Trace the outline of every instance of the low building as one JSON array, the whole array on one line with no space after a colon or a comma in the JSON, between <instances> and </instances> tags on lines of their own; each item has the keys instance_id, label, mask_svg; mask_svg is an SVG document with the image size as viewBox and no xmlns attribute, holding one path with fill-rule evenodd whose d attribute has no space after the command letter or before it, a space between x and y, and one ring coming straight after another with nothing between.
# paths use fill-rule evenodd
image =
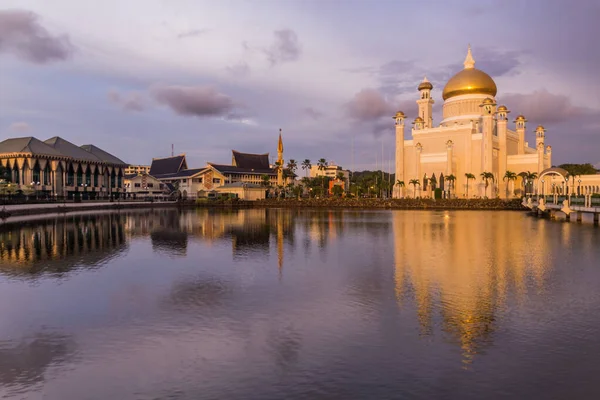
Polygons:
<instances>
[{"instance_id":1,"label":"low building","mask_svg":"<svg viewBox=\"0 0 600 400\"><path fill-rule=\"evenodd\" d=\"M253 201L265 199L267 191L265 187L257 184L240 182L239 182L222 185L214 190L222 195L227 193L235 195L241 200Z\"/></svg>"},{"instance_id":2,"label":"low building","mask_svg":"<svg viewBox=\"0 0 600 400\"><path fill-rule=\"evenodd\" d=\"M90 199L96 199L123 196L124 192L123 183L124 171L128 164L111 154L93 145L78 146L60 137L55 137L42 141L34 137L10 138L0 142L0 163L7 171L6 177L16 186L16 191L29 191L44 196Z\"/></svg>"},{"instance_id":3,"label":"low building","mask_svg":"<svg viewBox=\"0 0 600 400\"><path fill-rule=\"evenodd\" d=\"M310 169L310 177L313 178L321 176L329 177L333 180L337 179L341 174L343 177L344 187L348 187L349 180L350 176L350 171L345 170L340 166L333 163L329 163L324 169L319 169L319 165L312 165Z\"/></svg>"},{"instance_id":4,"label":"low building","mask_svg":"<svg viewBox=\"0 0 600 400\"><path fill-rule=\"evenodd\" d=\"M172 185L173 190L177 192L177 196L181 198L194 198L198 197L198 193L206 189L202 186L202 182L199 174L206 168L188 169L187 161L184 153L177 156L162 158L153 158L149 173L149 175L166 184Z\"/></svg>"},{"instance_id":5,"label":"low building","mask_svg":"<svg viewBox=\"0 0 600 400\"><path fill-rule=\"evenodd\" d=\"M150 166L148 165L129 165L125 170L125 175L142 174L144 173L149 174L150 170Z\"/></svg>"},{"instance_id":6,"label":"low building","mask_svg":"<svg viewBox=\"0 0 600 400\"><path fill-rule=\"evenodd\" d=\"M144 199L148 198L157 199L167 199L170 195L174 187L168 183L161 182L161 181L146 173L128 174L124 176L124 186L126 193L126 197L130 199Z\"/></svg>"}]
</instances>

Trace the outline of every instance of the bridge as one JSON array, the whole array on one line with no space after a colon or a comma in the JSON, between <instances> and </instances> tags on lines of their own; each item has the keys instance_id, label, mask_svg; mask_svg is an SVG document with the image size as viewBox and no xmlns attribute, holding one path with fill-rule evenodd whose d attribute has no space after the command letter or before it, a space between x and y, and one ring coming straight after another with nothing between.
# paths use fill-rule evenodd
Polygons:
<instances>
[{"instance_id":1,"label":"bridge","mask_svg":"<svg viewBox=\"0 0 600 400\"><path fill-rule=\"evenodd\" d=\"M591 194L580 196L569 196L554 194L555 195L545 196L529 197L523 198L523 205L539 215L547 215L552 219L556 219L556 213L560 211L565 214L566 221L571 221L571 215L575 213L577 222L581 222L584 213L589 213L593 215L593 225L599 225L600 213L600 197L595 197Z\"/></svg>"}]
</instances>

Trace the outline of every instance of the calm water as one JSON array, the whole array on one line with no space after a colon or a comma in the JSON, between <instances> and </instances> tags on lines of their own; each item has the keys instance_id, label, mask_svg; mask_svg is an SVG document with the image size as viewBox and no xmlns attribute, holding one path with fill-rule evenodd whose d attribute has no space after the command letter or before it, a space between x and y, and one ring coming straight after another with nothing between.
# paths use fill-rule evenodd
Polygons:
<instances>
[{"instance_id":1,"label":"calm water","mask_svg":"<svg viewBox=\"0 0 600 400\"><path fill-rule=\"evenodd\" d=\"M515 212L389 212L249 210L231 212L156 210L59 217L33 222L0 225L0 399L298 399L595 399L600 397L600 228L540 220Z\"/></svg>"}]
</instances>

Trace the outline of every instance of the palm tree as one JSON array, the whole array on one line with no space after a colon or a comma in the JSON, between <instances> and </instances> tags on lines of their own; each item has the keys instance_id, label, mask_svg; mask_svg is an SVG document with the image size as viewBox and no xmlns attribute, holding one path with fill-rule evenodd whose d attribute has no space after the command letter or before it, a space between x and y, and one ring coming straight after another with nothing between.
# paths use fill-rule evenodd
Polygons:
<instances>
[{"instance_id":1,"label":"palm tree","mask_svg":"<svg viewBox=\"0 0 600 400\"><path fill-rule=\"evenodd\" d=\"M465 176L467 180L466 195L467 198L469 198L468 192L469 188L469 180L475 180L476 178L474 174L470 173L465 173Z\"/></svg>"},{"instance_id":2,"label":"palm tree","mask_svg":"<svg viewBox=\"0 0 600 400\"><path fill-rule=\"evenodd\" d=\"M449 194L451 193L451 189L453 188L454 183L456 179L456 177L452 174L451 174L447 176L446 175L445 180L449 182L449 191L448 189Z\"/></svg>"},{"instance_id":3,"label":"palm tree","mask_svg":"<svg viewBox=\"0 0 600 400\"><path fill-rule=\"evenodd\" d=\"M292 159L290 159L287 164L287 168L293 173L295 174L295 172L297 168L297 164L296 160Z\"/></svg>"},{"instance_id":4,"label":"palm tree","mask_svg":"<svg viewBox=\"0 0 600 400\"><path fill-rule=\"evenodd\" d=\"M328 163L325 158L322 158L317 161L318 170L321 171L323 171L327 168L328 164ZM325 194L325 178L324 180L325 174L323 174L323 180L322 178L323 187L323 191Z\"/></svg>"},{"instance_id":5,"label":"palm tree","mask_svg":"<svg viewBox=\"0 0 600 400\"><path fill-rule=\"evenodd\" d=\"M514 182L517 178L517 174L514 172L507 170L504 175L503 180L507 180L509 183ZM508 193L509 189L508 186L506 192L508 199ZM514 193L514 186L513 188L513 195Z\"/></svg>"},{"instance_id":6,"label":"palm tree","mask_svg":"<svg viewBox=\"0 0 600 400\"><path fill-rule=\"evenodd\" d=\"M311 162L309 159L305 159L302 163L302 169L305 170L306 177L308 177L308 173L311 168L312 167Z\"/></svg>"},{"instance_id":7,"label":"palm tree","mask_svg":"<svg viewBox=\"0 0 600 400\"><path fill-rule=\"evenodd\" d=\"M525 181L527 183L525 184L530 186L530 188L532 187L533 183L537 178L537 174L538 173L534 172L527 171L524 175ZM525 187L525 191L527 192L527 187Z\"/></svg>"},{"instance_id":8,"label":"palm tree","mask_svg":"<svg viewBox=\"0 0 600 400\"><path fill-rule=\"evenodd\" d=\"M417 179L413 179L409 181L409 184L413 185L414 196L416 199L416 186L419 185L420 185L420 181Z\"/></svg>"},{"instance_id":9,"label":"palm tree","mask_svg":"<svg viewBox=\"0 0 600 400\"><path fill-rule=\"evenodd\" d=\"M487 189L489 185L489 181L490 179L493 183L494 181L494 177L493 173L484 171L480 175L485 184L485 194L487 197Z\"/></svg>"},{"instance_id":10,"label":"palm tree","mask_svg":"<svg viewBox=\"0 0 600 400\"><path fill-rule=\"evenodd\" d=\"M401 198L402 196L403 198L403 189L405 186L405 182L400 180L397 180L396 185L398 186Z\"/></svg>"}]
</instances>

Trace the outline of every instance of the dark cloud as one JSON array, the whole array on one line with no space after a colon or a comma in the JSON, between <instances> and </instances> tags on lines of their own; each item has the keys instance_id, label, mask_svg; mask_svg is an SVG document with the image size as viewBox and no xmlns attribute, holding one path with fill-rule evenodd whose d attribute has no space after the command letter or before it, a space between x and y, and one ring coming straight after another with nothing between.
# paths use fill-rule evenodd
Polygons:
<instances>
[{"instance_id":1,"label":"dark cloud","mask_svg":"<svg viewBox=\"0 0 600 400\"><path fill-rule=\"evenodd\" d=\"M201 36L211 31L208 29L189 29L191 30L184 31L178 34L177 37L179 39Z\"/></svg>"},{"instance_id":2,"label":"dark cloud","mask_svg":"<svg viewBox=\"0 0 600 400\"><path fill-rule=\"evenodd\" d=\"M10 125L9 129L14 132L20 132L18 133L28 132L31 130L31 126L26 122L15 122Z\"/></svg>"},{"instance_id":3,"label":"dark cloud","mask_svg":"<svg viewBox=\"0 0 600 400\"><path fill-rule=\"evenodd\" d=\"M351 101L346 104L346 110L351 118L364 122L367 121L374 121L382 117L387 116L391 117L393 113L393 107L381 93L374 89L363 89L357 93Z\"/></svg>"},{"instance_id":4,"label":"dark cloud","mask_svg":"<svg viewBox=\"0 0 600 400\"><path fill-rule=\"evenodd\" d=\"M39 17L35 13L19 10L6 10L0 12L0 53L4 52L13 54L22 59L35 63L41 64L53 61L66 59L73 53L74 49L67 35L59 36L52 36L39 22Z\"/></svg>"},{"instance_id":5,"label":"dark cloud","mask_svg":"<svg viewBox=\"0 0 600 400\"><path fill-rule=\"evenodd\" d=\"M459 58L456 62L432 68L423 68L414 60L393 60L379 66L366 66L342 69L344 72L370 75L378 81L377 91L389 96L394 96L409 93L416 93L418 85L426 74L436 89L441 90L452 76L463 69L463 58ZM502 76L510 76L518 74L522 56L531 53L525 50L504 50L482 47L473 50L477 68L482 70L495 78Z\"/></svg>"},{"instance_id":6,"label":"dark cloud","mask_svg":"<svg viewBox=\"0 0 600 400\"><path fill-rule=\"evenodd\" d=\"M302 109L302 113L310 118L314 120L320 120L324 115L323 113L311 107L306 107Z\"/></svg>"},{"instance_id":7,"label":"dark cloud","mask_svg":"<svg viewBox=\"0 0 600 400\"><path fill-rule=\"evenodd\" d=\"M114 103L120 106L123 110L128 111L140 112L146 110L146 103L144 94L134 91L124 93L120 93L114 89L109 91L108 96L109 100Z\"/></svg>"},{"instance_id":8,"label":"dark cloud","mask_svg":"<svg viewBox=\"0 0 600 400\"><path fill-rule=\"evenodd\" d=\"M268 60L272 66L280 63L294 61L298 59L302 50L297 35L293 30L285 29L285 30L274 31L275 41L271 47L264 50Z\"/></svg>"},{"instance_id":9,"label":"dark cloud","mask_svg":"<svg viewBox=\"0 0 600 400\"><path fill-rule=\"evenodd\" d=\"M582 107L574 106L571 101L567 96L560 94L553 94L544 89L527 94L521 94L511 93L499 96L499 103L505 104L515 115L522 114L529 120L538 123L554 123L592 115L595 111Z\"/></svg>"},{"instance_id":10,"label":"dark cloud","mask_svg":"<svg viewBox=\"0 0 600 400\"><path fill-rule=\"evenodd\" d=\"M345 104L345 110L350 117L369 130L376 136L378 136L386 132L391 132L393 129L392 116L397 111L397 107L390 103L382 93L375 89L368 88L362 90L355 95L352 100Z\"/></svg>"},{"instance_id":11,"label":"dark cloud","mask_svg":"<svg viewBox=\"0 0 600 400\"><path fill-rule=\"evenodd\" d=\"M225 117L231 114L235 105L231 97L219 92L214 88L209 86L186 86L164 85L156 85L151 88L150 92L152 96L157 102L170 108L178 115L202 117L221 116Z\"/></svg>"}]
</instances>

